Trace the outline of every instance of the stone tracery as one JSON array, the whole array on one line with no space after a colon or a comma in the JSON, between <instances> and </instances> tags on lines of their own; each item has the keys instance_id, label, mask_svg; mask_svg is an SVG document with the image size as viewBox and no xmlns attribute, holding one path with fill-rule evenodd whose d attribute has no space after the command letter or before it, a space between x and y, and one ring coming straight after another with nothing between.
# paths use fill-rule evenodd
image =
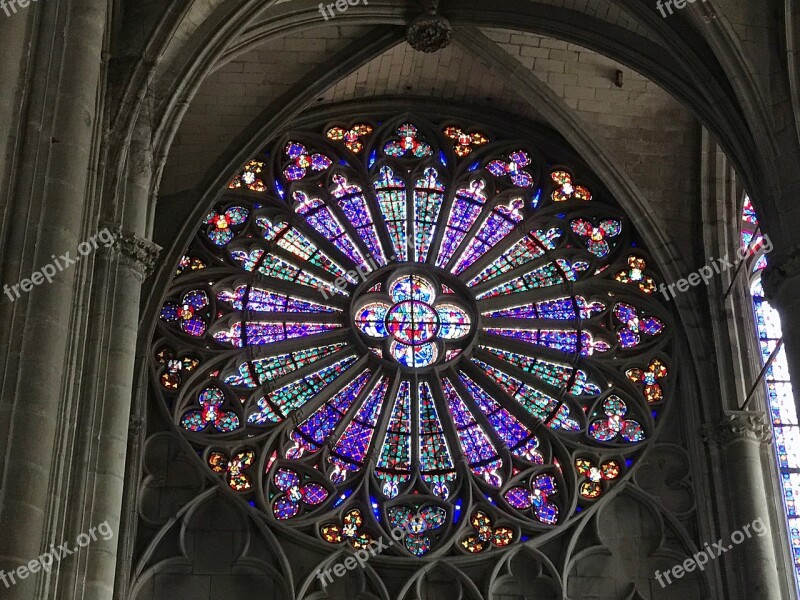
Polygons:
<instances>
[{"instance_id":1,"label":"stone tracery","mask_svg":"<svg viewBox=\"0 0 800 600\"><path fill-rule=\"evenodd\" d=\"M327 138L311 133L284 141L251 160L235 178L186 251L162 309L154 347L156 387L168 415L224 486L244 497L269 517L330 544L349 544L332 524L358 510L361 531L373 538L416 519L423 527L396 552L406 555L477 554L508 546L569 521L622 480L650 438L670 397L669 319L652 294L658 275L649 268L624 216L566 167L549 167L545 147L510 145L474 129L466 141L461 127L405 119L386 123L360 122L324 129ZM656 384L644 375L653 364L660 366Z\"/></svg>"}]
</instances>

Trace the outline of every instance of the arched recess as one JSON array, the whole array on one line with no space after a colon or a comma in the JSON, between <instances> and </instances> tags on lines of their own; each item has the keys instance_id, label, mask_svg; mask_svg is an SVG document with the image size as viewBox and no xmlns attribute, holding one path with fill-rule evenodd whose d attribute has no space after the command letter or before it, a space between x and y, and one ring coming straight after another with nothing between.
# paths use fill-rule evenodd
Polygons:
<instances>
[{"instance_id":1,"label":"arched recess","mask_svg":"<svg viewBox=\"0 0 800 600\"><path fill-rule=\"evenodd\" d=\"M767 213L780 194L774 170L776 146L759 99L746 97L748 93L741 85L742 73L748 71L740 52L734 49L724 50L734 43L715 41L716 52L708 52L702 29L692 27L686 20L676 19L666 26L654 11L652 16L634 2L624 7L647 35L633 35L629 30L583 13L532 2L522 7L489 7L459 3L442 7L456 26L498 27L521 31L531 31L576 43L613 58L643 73L679 98L716 134L748 183L761 182L762 197L755 196L753 201ZM217 61L222 61L270 36L293 29L319 26L317 3L302 0L288 5L259 4L257 11L253 4L226 5L224 13L213 16L213 23L236 22L236 28L221 27L201 44L194 42L176 25L168 27L165 20L159 49L156 38L150 54L168 57L159 69L149 68L149 61L143 60L127 87L119 113L119 140L123 145L137 117L135 100L154 95L157 109L154 114L142 115L144 126L154 126L153 144L157 158L155 172L159 173L181 115L201 81ZM339 23L402 23L408 7L399 8L395 3L386 2L341 15ZM725 18L711 21L712 29ZM725 66L724 70L715 59L717 55ZM203 27L193 35L205 35ZM151 188L158 188L156 177ZM754 147L759 149L758 153L749 152Z\"/></svg>"},{"instance_id":2,"label":"arched recess","mask_svg":"<svg viewBox=\"0 0 800 600\"><path fill-rule=\"evenodd\" d=\"M763 101L739 80L755 81L751 68L737 48L727 49L735 43L730 35L724 44L714 38L714 46L718 52L710 52L704 36L706 28L723 28L724 17L710 19L700 27L680 18L666 21L649 7L635 1L623 2L621 7L639 27L635 32L612 19L602 18L603 11L571 9L546 3L528 2L521 5L510 0L487 7L478 0L463 2L442 2L441 10L457 28L492 28L534 33L577 44L619 61L654 81L692 109L721 142L747 180L776 179L778 174L770 160L753 161L747 148L758 147L762 156L775 159L778 153L775 139L771 140ZM228 60L273 32L276 24L265 15L248 29L241 44L235 44L223 60ZM358 22L376 18L391 23L395 22L396 12L387 5L378 5L373 9L360 11L353 15L343 14L341 22ZM319 25L318 8L311 0L300 0L295 6L304 13L299 22L309 26ZM708 2L707 10L714 14L718 12ZM765 202L772 196L764 194Z\"/></svg>"},{"instance_id":3,"label":"arched recess","mask_svg":"<svg viewBox=\"0 0 800 600\"><path fill-rule=\"evenodd\" d=\"M581 153L594 172L598 173L620 203L636 221L640 230L647 232L652 244L659 252L659 264L670 281L678 280L691 269L674 243L670 242L662 225L658 223L641 192L607 152L601 148L585 123L580 122L562 100L537 78L518 68L505 52L474 29L460 28L456 34L456 43L463 44L470 52L481 57L517 88L524 90L523 96L545 114L551 126L560 132L576 148L587 149ZM196 187L191 198L197 216L208 206L233 169L243 164L253 155L263 139L277 124L298 113L302 107L310 105L322 87L333 84L337 79L390 45L400 42L403 29L398 26L377 39L375 31L359 53L355 48L347 48L318 69L323 75L311 85L313 76L302 81L250 123L239 137L222 153ZM677 302L692 341L691 348L701 355L707 353L706 340L694 318L700 313L693 297L681 297ZM251 47L278 31L305 26L314 19L310 6L298 22L290 26L290 19L248 29L246 46ZM570 37L588 45L598 46L598 36L585 37L590 30L588 21L581 37L576 34L577 28L562 14L553 22L537 23L527 29L539 31L552 26L551 34L567 36L561 29L566 27ZM363 104L353 103L340 110L360 111ZM603 45L602 51L619 50L623 42L607 47ZM376 15L388 16L388 8L378 6ZM656 71L662 65L653 59L649 68ZM182 221L184 228L179 237L187 233L190 221ZM170 231L165 237L172 240L177 231ZM625 51L634 55L633 46L627 46ZM325 108L333 115L339 108ZM161 210L172 211L173 206L164 206ZM169 261L175 261L174 249ZM509 25L501 18L498 24ZM682 80L676 72L673 79ZM291 19L298 20L294 12Z\"/></svg>"},{"instance_id":4,"label":"arched recess","mask_svg":"<svg viewBox=\"0 0 800 600\"><path fill-rule=\"evenodd\" d=\"M184 57L174 62L179 68L167 69L162 73L151 72L141 79L152 82L139 89L134 85L128 90L140 95L136 97L152 100L152 110L132 118L133 112L120 111L120 122L128 122L127 131L143 131L157 159L153 171L154 175L147 183L150 192L142 198L148 202L153 202L153 191L158 188L158 181L164 159L169 151L171 137L180 121L181 115L197 86L209 69L214 68L208 66L210 56L223 57L233 37L247 29L237 25L236 32L222 31L205 49L207 53L201 57L191 50L202 44L192 44ZM230 174L230 168L235 164L243 164L248 154L243 144L236 160L226 156L221 157L224 162L219 163L198 186L199 204L207 208L197 208L198 215L211 205L219 187ZM625 62L632 52L630 47L621 47L631 35L616 30L609 37L611 50L604 46L601 51L605 54L611 54ZM568 13L556 20L548 20L547 14L532 27L546 28L548 34L569 39L563 31L573 16ZM668 243L664 243L664 252L671 258L661 265L667 273L675 274L677 279L684 270L680 264ZM369 17L377 20L388 18L400 21L398 8L378 5L377 12ZM766 160L759 166L751 153L737 152L731 153L742 157L743 161L750 162L750 169L742 168L744 172L756 173L763 167L763 163L774 164ZM602 177L608 186L624 187L625 176L621 173L613 174L613 167ZM118 165L123 166L134 154L127 152L126 140L122 139L116 146ZM256 11L248 11L255 5L251 3L247 8L226 6L225 10L237 11L242 23L255 16ZM621 203L635 206L637 194L634 186L629 186L626 193L618 194ZM699 328L689 327L689 334L693 339L690 345L693 349L701 348L704 341ZM174 248L162 263L162 276L168 276L169 269L167 265L174 264L177 250ZM490 22L481 20L480 24L509 25L500 15L492 14ZM689 101L698 112L703 113L702 99L698 96ZM682 314L687 324L700 312L689 309ZM484 9L479 12L473 9L473 17L482 19L488 11ZM652 223L648 232L659 232L658 224ZM154 295L149 302L150 310L159 301ZM737 130L741 132L747 128L740 123ZM151 204L147 209L150 214L155 215ZM671 64L682 64L682 60L678 58ZM699 68L695 81L702 78ZM111 170L111 178L117 177L117 172ZM674 79L681 80L681 74L676 73ZM686 41L674 41L675 47ZM726 125L720 125L717 130L727 129ZM176 36L176 43L183 41L180 36ZM156 282L155 289L159 289L160 283ZM153 126L156 134L151 135ZM640 214L638 210L631 214ZM170 56L180 56L176 53Z\"/></svg>"},{"instance_id":5,"label":"arched recess","mask_svg":"<svg viewBox=\"0 0 800 600\"><path fill-rule=\"evenodd\" d=\"M477 115L467 107L458 108L438 106L430 103L419 105L418 110L427 115L434 115L438 112L444 118L457 120L462 119L469 124L478 120L500 131L513 127L514 136L523 140L549 140L550 147L561 148L562 152L573 154L572 162L580 166L575 168L586 174L586 181L592 181L592 186L599 190L606 187L604 183L605 177L609 177L609 171L604 172L604 176L595 179L588 164L590 157L586 156L582 160L576 157L574 152L555 132L547 131L540 126L524 123L508 115ZM345 105L333 107L325 110L311 111L296 119L286 128L290 133L283 133L279 139L270 138L253 141L253 145L263 146L265 144L272 149L268 161L283 160L281 153L282 144L281 140L297 132L310 129L316 124L317 128L321 123L340 122L350 122L357 116L368 112L372 114L389 113L399 101L388 99L380 102L364 103L360 105ZM181 216L188 224L184 230L183 239L176 239L165 260L165 264L158 275L157 279L163 287L157 288L151 299L149 309L151 317L164 307L165 296L168 281L172 276L180 254L187 243L188 234L196 229L196 224L202 221L202 215L207 214L211 206L199 204L193 207L191 211L184 212ZM689 420L695 422L701 419L699 403L684 400L679 408L675 408L673 412L678 411L684 417L691 415ZM675 397L681 396L689 399L695 396L691 375L677 384L682 392L673 391ZM672 368L677 366L682 371L688 373L693 372L687 356L683 355L675 358ZM142 355L146 357L142 364L142 379L146 375L145 371L152 366L150 347L143 347ZM586 461L587 466L605 464L600 454L596 455L592 454L581 457ZM155 321L151 319L142 334L148 344L152 334ZM651 231L639 231L645 244L649 241L648 238L657 238L651 233L659 230L654 225ZM376 559L376 564L384 568L390 568L394 565L391 560ZM627 209L634 212L637 208L638 201L629 197ZM683 433L692 443L696 443L696 430ZM696 486L701 489L705 486L702 476L698 472L696 480ZM588 519L595 511L595 505L582 510ZM241 151L243 156L248 152L250 156L259 156L255 150L250 148ZM708 525L701 522L695 525L693 529L705 530ZM649 218L645 216L637 220L637 224L647 224ZM187 375L191 381L198 382L197 375ZM614 195L604 191L599 195L610 197ZM258 463L260 470L264 465L264 457L260 457L262 461ZM389 243L384 236L382 241L385 249ZM675 334L682 338L683 334L679 327ZM507 142L506 152L513 148L508 145L514 142ZM545 539L555 538L555 535L544 535ZM308 145L309 152L319 152ZM233 225L241 224L234 215L236 223L232 221ZM412 108L407 100L404 104L407 108ZM617 173L620 180L624 179L624 175ZM175 219L177 213L172 213L170 218ZM546 165L546 161L539 160L539 164ZM466 588L474 590L473 583ZM551 166L545 168L545 176ZM550 188L546 188L546 194L550 194ZM189 456L193 454L190 450L186 452ZM660 261L654 257L654 264ZM581 180L577 180L576 184L581 184ZM203 454L202 460L208 458ZM488 159L482 155L482 160ZM634 470L636 462L632 463ZM577 170L574 177L578 177ZM620 188L625 192L624 186ZM568 461L562 461L563 465ZM694 468L700 468L698 464ZM231 448L230 453L235 449Z\"/></svg>"}]
</instances>

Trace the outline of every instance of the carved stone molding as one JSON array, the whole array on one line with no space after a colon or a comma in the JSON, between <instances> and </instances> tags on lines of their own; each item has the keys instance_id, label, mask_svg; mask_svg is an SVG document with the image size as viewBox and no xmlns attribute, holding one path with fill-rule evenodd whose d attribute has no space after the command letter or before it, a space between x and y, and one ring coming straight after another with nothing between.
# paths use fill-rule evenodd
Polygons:
<instances>
[{"instance_id":1,"label":"carved stone molding","mask_svg":"<svg viewBox=\"0 0 800 600\"><path fill-rule=\"evenodd\" d=\"M774 303L778 300L780 290L786 281L796 276L800 276L800 246L796 246L788 252L770 259L768 267L763 272L761 280L766 297L769 301Z\"/></svg>"},{"instance_id":2,"label":"carved stone molding","mask_svg":"<svg viewBox=\"0 0 800 600\"><path fill-rule=\"evenodd\" d=\"M772 433L770 425L763 412L732 412L725 415L721 421L714 425L704 425L703 430L703 436L707 443L713 443L724 446L736 441L745 440L767 445L772 442Z\"/></svg>"},{"instance_id":3,"label":"carved stone molding","mask_svg":"<svg viewBox=\"0 0 800 600\"><path fill-rule=\"evenodd\" d=\"M450 22L438 13L438 0L428 0L427 12L414 19L407 29L407 42L416 50L429 53L436 52L445 48L450 45L453 32L453 28Z\"/></svg>"},{"instance_id":4,"label":"carved stone molding","mask_svg":"<svg viewBox=\"0 0 800 600\"><path fill-rule=\"evenodd\" d=\"M144 427L145 423L144 417L137 415L131 415L129 423L129 436L132 440L138 438Z\"/></svg>"},{"instance_id":5,"label":"carved stone molding","mask_svg":"<svg viewBox=\"0 0 800 600\"><path fill-rule=\"evenodd\" d=\"M152 273L162 250L160 246L149 240L139 237L134 234L122 231L117 227L107 227L114 237L114 243L111 250L119 255L121 263L130 267L144 279Z\"/></svg>"}]
</instances>

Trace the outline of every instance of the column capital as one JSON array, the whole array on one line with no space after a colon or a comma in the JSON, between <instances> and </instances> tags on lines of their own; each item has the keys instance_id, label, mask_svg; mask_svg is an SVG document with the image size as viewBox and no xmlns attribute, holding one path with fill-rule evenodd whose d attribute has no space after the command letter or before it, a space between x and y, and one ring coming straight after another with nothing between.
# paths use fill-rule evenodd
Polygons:
<instances>
[{"instance_id":1,"label":"column capital","mask_svg":"<svg viewBox=\"0 0 800 600\"><path fill-rule=\"evenodd\" d=\"M784 252L777 256L770 258L768 265L763 271L761 279L765 295L768 301L772 302L776 302L779 298L780 291L786 281L795 277L800 276L800 244L791 248L788 252Z\"/></svg>"},{"instance_id":2,"label":"column capital","mask_svg":"<svg viewBox=\"0 0 800 600\"><path fill-rule=\"evenodd\" d=\"M162 247L147 239L138 236L132 233L122 231L118 226L107 226L116 240L111 248L112 252L119 255L120 262L130 267L144 279L152 273L160 255Z\"/></svg>"},{"instance_id":3,"label":"column capital","mask_svg":"<svg viewBox=\"0 0 800 600\"><path fill-rule=\"evenodd\" d=\"M706 443L713 443L721 446L725 446L736 441L749 441L768 446L772 440L772 433L770 425L763 412L744 412L736 411L727 413L717 424L704 425L702 433Z\"/></svg>"}]
</instances>

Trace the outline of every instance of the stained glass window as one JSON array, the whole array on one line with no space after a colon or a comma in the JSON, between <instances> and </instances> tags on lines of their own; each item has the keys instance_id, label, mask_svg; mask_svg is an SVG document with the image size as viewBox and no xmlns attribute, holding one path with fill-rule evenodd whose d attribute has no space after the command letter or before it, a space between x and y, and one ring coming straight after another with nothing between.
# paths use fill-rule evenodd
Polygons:
<instances>
[{"instance_id":1,"label":"stained glass window","mask_svg":"<svg viewBox=\"0 0 800 600\"><path fill-rule=\"evenodd\" d=\"M764 240L758 233L758 220L750 199L746 198L742 214L742 247L750 249L750 257L747 266L755 270L756 274L751 286L761 361L764 366L775 355L764 376L769 414L771 419L775 450L794 566L796 584L800 589L800 513L798 513L797 500L800 496L800 428L785 349L783 345L775 352L783 337L779 314L766 300L761 282L760 272L768 265L764 250Z\"/></svg>"},{"instance_id":2,"label":"stained glass window","mask_svg":"<svg viewBox=\"0 0 800 600\"><path fill-rule=\"evenodd\" d=\"M673 399L670 315L653 292L660 280L656 262L604 188L589 174L568 170L543 147L502 141L506 133L450 120L436 126L407 116L402 119L362 119L270 141L265 151L242 167L206 214L182 255L158 315L152 355L153 385L173 426L194 450L205 473L272 523L315 538L317 543L361 548L401 525L405 539L385 552L406 556L475 555L498 551L569 523L625 477L648 441L656 437L662 413Z\"/></svg>"},{"instance_id":3,"label":"stained glass window","mask_svg":"<svg viewBox=\"0 0 800 600\"><path fill-rule=\"evenodd\" d=\"M464 340L473 329L468 307L459 304L451 298L444 298L432 278L402 273L390 279L387 286L388 294L369 294L367 302L356 310L355 325L367 343L374 344L382 356L390 357L403 367L410 368L428 367L449 356L445 349Z\"/></svg>"}]
</instances>

